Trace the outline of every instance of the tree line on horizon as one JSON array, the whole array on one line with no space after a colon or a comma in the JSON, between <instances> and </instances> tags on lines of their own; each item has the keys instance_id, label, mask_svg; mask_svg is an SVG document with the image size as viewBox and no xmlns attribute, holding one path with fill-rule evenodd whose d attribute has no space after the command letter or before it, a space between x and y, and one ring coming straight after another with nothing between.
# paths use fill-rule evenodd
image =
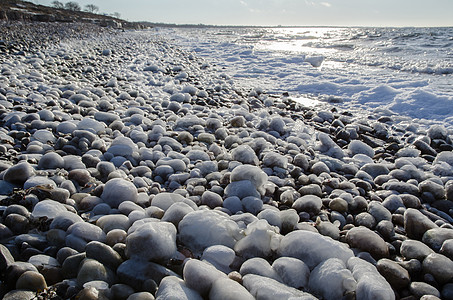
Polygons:
<instances>
[{"instance_id":1,"label":"tree line on horizon","mask_svg":"<svg viewBox=\"0 0 453 300\"><path fill-rule=\"evenodd\" d=\"M64 3L56 0L51 3L54 8L62 9L66 9L72 11L82 11L82 10L81 6L76 1L71 1ZM96 14L99 10L99 7L93 4L87 4L89 5L85 5L85 7L84 11ZM110 15L116 18L120 18L120 15L117 11ZM109 15L106 13L101 13L104 15Z\"/></svg>"}]
</instances>

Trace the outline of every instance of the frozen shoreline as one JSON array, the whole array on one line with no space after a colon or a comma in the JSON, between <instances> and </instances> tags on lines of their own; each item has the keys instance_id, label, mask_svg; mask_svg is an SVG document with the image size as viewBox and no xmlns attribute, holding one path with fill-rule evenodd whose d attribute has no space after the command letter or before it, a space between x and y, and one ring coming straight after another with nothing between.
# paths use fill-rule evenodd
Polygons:
<instances>
[{"instance_id":1,"label":"frozen shoreline","mask_svg":"<svg viewBox=\"0 0 453 300\"><path fill-rule=\"evenodd\" d=\"M385 108L388 114L413 118L425 126L433 124L443 124L451 129L453 112L453 91L451 87L452 81L453 63L450 49L449 28L419 28L412 32L410 28L308 28L221 28L187 29L181 28L151 29L150 34L168 36L174 42L214 63L220 67L225 67L224 72L245 86L260 86L271 92L281 93L288 92L295 96L304 96L328 102L333 98L335 106L355 111L360 109L370 114L380 114L379 109Z\"/></svg>"},{"instance_id":2,"label":"frozen shoreline","mask_svg":"<svg viewBox=\"0 0 453 300\"><path fill-rule=\"evenodd\" d=\"M314 298L337 299L347 295L362 299L389 299L430 294L447 297L452 294L453 182L453 146L451 133L444 126L416 127L409 119L386 115L363 115L363 111L350 111L324 103L314 106L301 99L297 102L284 95L270 95L258 86L244 87L220 68L164 38L152 36L147 32L105 32L91 35L90 28L60 42L23 52L0 53L0 118L1 122L0 201L2 216L0 231L3 276L1 286L5 297L33 298L38 290L51 287L46 291L64 298L99 294L108 298L156 299L225 299Z\"/></svg>"}]
</instances>

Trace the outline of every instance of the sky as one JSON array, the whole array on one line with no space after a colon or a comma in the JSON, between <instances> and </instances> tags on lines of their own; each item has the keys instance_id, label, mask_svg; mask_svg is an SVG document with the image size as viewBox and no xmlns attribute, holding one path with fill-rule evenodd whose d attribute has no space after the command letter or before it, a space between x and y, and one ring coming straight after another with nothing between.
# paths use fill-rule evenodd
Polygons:
<instances>
[{"instance_id":1,"label":"sky","mask_svg":"<svg viewBox=\"0 0 453 300\"><path fill-rule=\"evenodd\" d=\"M453 26L453 0L78 0L74 0L83 7L88 4L93 4L99 7L99 11L105 13L120 12L121 18L131 21L144 21L181 24L236 25L303 26L411 26ZM37 4L50 5L53 0L28 0ZM67 0L59 0L63 3L69 2Z\"/></svg>"}]
</instances>

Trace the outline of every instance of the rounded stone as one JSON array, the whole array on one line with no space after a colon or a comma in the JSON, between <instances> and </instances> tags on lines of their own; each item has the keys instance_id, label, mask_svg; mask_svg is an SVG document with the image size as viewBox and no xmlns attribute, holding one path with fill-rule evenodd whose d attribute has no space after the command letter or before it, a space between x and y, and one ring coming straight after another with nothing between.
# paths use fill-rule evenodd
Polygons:
<instances>
[{"instance_id":1,"label":"rounded stone","mask_svg":"<svg viewBox=\"0 0 453 300\"><path fill-rule=\"evenodd\" d=\"M398 289L404 288L404 287L408 286L411 280L410 276L407 270L405 269L397 263L389 259L382 259L378 261L376 266L379 272L392 286Z\"/></svg>"},{"instance_id":2,"label":"rounded stone","mask_svg":"<svg viewBox=\"0 0 453 300\"><path fill-rule=\"evenodd\" d=\"M437 297L441 297L439 291L434 287L424 282L412 282L409 287L409 291L418 299L425 295L432 295Z\"/></svg>"},{"instance_id":3,"label":"rounded stone","mask_svg":"<svg viewBox=\"0 0 453 300\"><path fill-rule=\"evenodd\" d=\"M447 257L441 254L431 253L424 259L422 264L424 272L433 275L437 282L441 284L444 284L450 281L453 277L453 262Z\"/></svg>"},{"instance_id":4,"label":"rounded stone","mask_svg":"<svg viewBox=\"0 0 453 300\"><path fill-rule=\"evenodd\" d=\"M356 227L349 230L346 235L346 239L349 245L353 248L357 248L363 251L369 252L374 258L388 257L389 253L388 247L384 240L377 234L373 231L365 227L359 226L361 227Z\"/></svg>"},{"instance_id":5,"label":"rounded stone","mask_svg":"<svg viewBox=\"0 0 453 300\"><path fill-rule=\"evenodd\" d=\"M201 203L206 205L213 209L216 207L218 207L222 206L223 202L222 197L218 194L210 191L206 191L202 194L201 199Z\"/></svg>"},{"instance_id":6,"label":"rounded stone","mask_svg":"<svg viewBox=\"0 0 453 300\"><path fill-rule=\"evenodd\" d=\"M36 292L39 291L43 291L47 286L45 279L43 275L37 272L31 271L26 271L19 277L16 283L16 289L21 290L27 290Z\"/></svg>"},{"instance_id":7,"label":"rounded stone","mask_svg":"<svg viewBox=\"0 0 453 300\"><path fill-rule=\"evenodd\" d=\"M341 198L335 198L329 202L329 208L332 210L340 212L347 212L348 210L348 202L345 200Z\"/></svg>"},{"instance_id":8,"label":"rounded stone","mask_svg":"<svg viewBox=\"0 0 453 300\"><path fill-rule=\"evenodd\" d=\"M421 239L427 230L439 227L426 216L422 214L418 209L408 208L404 214L404 227L408 237L414 239Z\"/></svg>"},{"instance_id":9,"label":"rounded stone","mask_svg":"<svg viewBox=\"0 0 453 300\"><path fill-rule=\"evenodd\" d=\"M127 201L137 202L138 194L137 190L134 184L128 181L121 178L115 178L109 180L105 185L102 193L100 198L106 203L113 208L117 208L122 202Z\"/></svg>"},{"instance_id":10,"label":"rounded stone","mask_svg":"<svg viewBox=\"0 0 453 300\"><path fill-rule=\"evenodd\" d=\"M402 242L400 250L401 255L408 260L413 259L424 260L429 254L434 253L434 251L422 242L415 240L411 240L409 239Z\"/></svg>"},{"instance_id":11,"label":"rounded stone","mask_svg":"<svg viewBox=\"0 0 453 300\"><path fill-rule=\"evenodd\" d=\"M82 261L79 271L77 275L77 284L82 287L86 283L92 281L105 281L110 285L115 282L115 275L112 270L105 266L101 263L93 259L86 259Z\"/></svg>"},{"instance_id":12,"label":"rounded stone","mask_svg":"<svg viewBox=\"0 0 453 300\"><path fill-rule=\"evenodd\" d=\"M320 197L313 195L304 195L295 201L292 206L296 211L301 212L307 212L316 215L319 213L322 207L322 201Z\"/></svg>"},{"instance_id":13,"label":"rounded stone","mask_svg":"<svg viewBox=\"0 0 453 300\"><path fill-rule=\"evenodd\" d=\"M22 184L30 177L34 175L34 171L32 166L27 162L21 162L17 164L13 166L12 166L6 170L3 176L3 180L13 183Z\"/></svg>"},{"instance_id":14,"label":"rounded stone","mask_svg":"<svg viewBox=\"0 0 453 300\"><path fill-rule=\"evenodd\" d=\"M58 153L54 152L48 152L41 157L38 164L38 169L51 169L64 168L64 161L63 159Z\"/></svg>"}]
</instances>

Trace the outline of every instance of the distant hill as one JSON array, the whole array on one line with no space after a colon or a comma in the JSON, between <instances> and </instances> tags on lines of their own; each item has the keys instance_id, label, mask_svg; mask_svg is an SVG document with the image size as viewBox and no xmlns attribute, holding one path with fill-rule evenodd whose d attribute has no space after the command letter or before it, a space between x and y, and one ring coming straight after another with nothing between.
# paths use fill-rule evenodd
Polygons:
<instances>
[{"instance_id":1,"label":"distant hill","mask_svg":"<svg viewBox=\"0 0 453 300\"><path fill-rule=\"evenodd\" d=\"M95 23L102 26L120 28L140 28L142 24L134 22L130 22L114 17L82 11L75 11L64 9L59 9L52 7L34 4L32 2L16 0L0 0L0 20L19 21L57 22L76 22Z\"/></svg>"}]
</instances>

